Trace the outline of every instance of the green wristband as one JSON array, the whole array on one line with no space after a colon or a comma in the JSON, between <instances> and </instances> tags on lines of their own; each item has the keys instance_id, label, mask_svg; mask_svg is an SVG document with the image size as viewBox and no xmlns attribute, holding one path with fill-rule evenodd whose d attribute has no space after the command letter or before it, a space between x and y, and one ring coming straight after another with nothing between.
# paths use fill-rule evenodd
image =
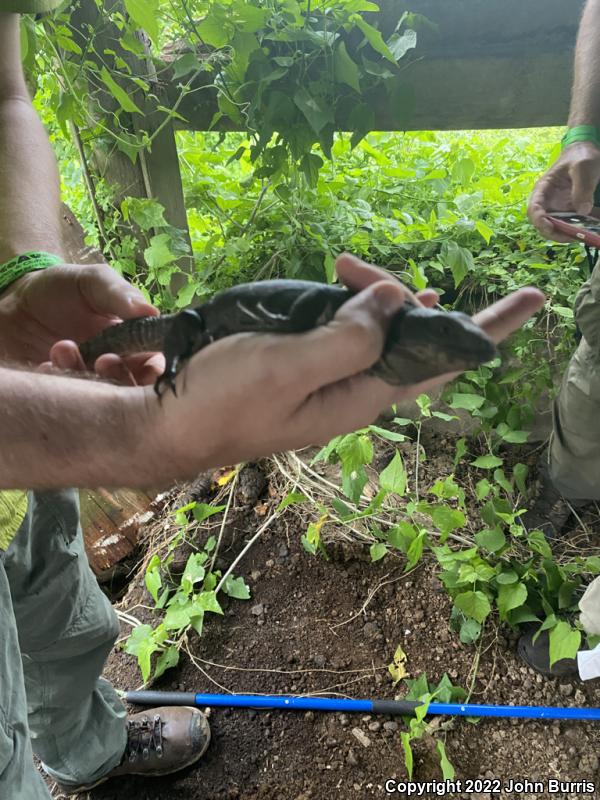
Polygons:
<instances>
[{"instance_id":1,"label":"green wristband","mask_svg":"<svg viewBox=\"0 0 600 800\"><path fill-rule=\"evenodd\" d=\"M33 251L18 256L1 265L0 266L0 292L2 292L12 283L24 275L30 272L40 270L63 263L64 259L56 255L44 252Z\"/></svg>"},{"instance_id":2,"label":"green wristband","mask_svg":"<svg viewBox=\"0 0 600 800\"><path fill-rule=\"evenodd\" d=\"M600 147L600 130L594 126L590 125L580 125L569 129L561 141L562 150L569 145L578 142L590 142Z\"/></svg>"}]
</instances>

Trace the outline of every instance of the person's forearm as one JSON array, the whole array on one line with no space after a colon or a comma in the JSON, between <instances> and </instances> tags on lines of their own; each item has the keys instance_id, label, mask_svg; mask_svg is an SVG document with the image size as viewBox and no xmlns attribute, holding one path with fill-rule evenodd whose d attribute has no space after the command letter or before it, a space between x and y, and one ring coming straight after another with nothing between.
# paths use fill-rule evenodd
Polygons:
<instances>
[{"instance_id":1,"label":"person's forearm","mask_svg":"<svg viewBox=\"0 0 600 800\"><path fill-rule=\"evenodd\" d=\"M588 0L580 25L575 54L575 72L570 111L568 123L569 127L573 127L581 125L594 125L600 128L600 0Z\"/></svg>"},{"instance_id":2,"label":"person's forearm","mask_svg":"<svg viewBox=\"0 0 600 800\"><path fill-rule=\"evenodd\" d=\"M125 388L93 381L54 375L37 374L0 367L0 489L21 488L48 489L74 486L92 488L100 486L150 487L165 483L166 476L160 473L161 459L152 457L152 452L160 448L151 440L156 430L148 424L145 389Z\"/></svg>"},{"instance_id":3,"label":"person's forearm","mask_svg":"<svg viewBox=\"0 0 600 800\"><path fill-rule=\"evenodd\" d=\"M45 131L31 103L21 67L20 48L19 17L15 14L0 13L0 264L21 253L33 250L41 250L63 255L60 228L60 187L56 161Z\"/></svg>"}]
</instances>

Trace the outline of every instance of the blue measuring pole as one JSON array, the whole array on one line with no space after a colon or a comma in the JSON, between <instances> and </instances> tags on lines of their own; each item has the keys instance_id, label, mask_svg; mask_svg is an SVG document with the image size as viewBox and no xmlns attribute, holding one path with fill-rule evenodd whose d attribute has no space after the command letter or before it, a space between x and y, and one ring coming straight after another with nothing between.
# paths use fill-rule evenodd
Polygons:
<instances>
[{"instance_id":1,"label":"blue measuring pole","mask_svg":"<svg viewBox=\"0 0 600 800\"><path fill-rule=\"evenodd\" d=\"M415 701L408 701L331 698L325 697L302 697L275 695L210 694L183 692L132 691L123 693L126 701L135 704L156 706L165 705L184 705L188 706L261 709L276 709L292 711L307 711L360 713L411 716L422 703ZM426 715L439 715L500 718L600 721L600 708L487 705L431 702L428 707Z\"/></svg>"}]
</instances>

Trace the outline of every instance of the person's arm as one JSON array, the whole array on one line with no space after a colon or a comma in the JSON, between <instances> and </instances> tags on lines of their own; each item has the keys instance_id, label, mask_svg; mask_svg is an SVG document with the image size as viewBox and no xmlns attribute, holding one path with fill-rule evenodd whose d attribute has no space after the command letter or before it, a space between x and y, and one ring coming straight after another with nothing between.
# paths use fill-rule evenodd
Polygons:
<instances>
[{"instance_id":1,"label":"person's arm","mask_svg":"<svg viewBox=\"0 0 600 800\"><path fill-rule=\"evenodd\" d=\"M588 0L581 21L578 34L575 55L574 80L568 124L570 128L582 125L593 125L600 129L600 0Z\"/></svg>"},{"instance_id":2,"label":"person's arm","mask_svg":"<svg viewBox=\"0 0 600 800\"><path fill-rule=\"evenodd\" d=\"M568 144L552 167L539 179L529 200L528 215L531 221L545 237L562 242L573 241L555 229L546 217L553 211L573 211L586 215L590 214L594 206L594 193L600 181L600 141L583 140ZM568 123L569 129L584 125L596 127L600 132L600 0L588 0L582 17L576 45L574 79Z\"/></svg>"},{"instance_id":3,"label":"person's arm","mask_svg":"<svg viewBox=\"0 0 600 800\"><path fill-rule=\"evenodd\" d=\"M47 251L60 256L64 255L60 232L60 192L56 161L45 131L32 105L21 67L19 18L17 14L0 13L0 264L21 253L33 250Z\"/></svg>"},{"instance_id":4,"label":"person's arm","mask_svg":"<svg viewBox=\"0 0 600 800\"><path fill-rule=\"evenodd\" d=\"M341 307L332 323L302 334L282 335L242 334L217 341L195 355L178 378L178 398L167 392L160 402L151 388L125 388L58 376L31 374L0 368L0 489L115 486L156 487L169 485L176 480L192 478L205 468L227 465L325 441L371 423L381 410L400 400L430 391L453 376L447 375L416 385L396 388L364 372L380 357L390 318L406 299L406 290L374 268L346 255L338 259L338 269L345 282L361 292ZM474 317L495 341L501 341L540 308L545 298L535 289L521 289Z\"/></svg>"}]
</instances>

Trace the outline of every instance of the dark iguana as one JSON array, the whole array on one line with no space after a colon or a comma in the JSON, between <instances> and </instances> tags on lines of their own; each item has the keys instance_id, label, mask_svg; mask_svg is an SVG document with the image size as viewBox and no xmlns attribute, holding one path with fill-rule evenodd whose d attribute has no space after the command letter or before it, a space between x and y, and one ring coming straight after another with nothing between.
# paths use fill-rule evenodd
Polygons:
<instances>
[{"instance_id":1,"label":"dark iguana","mask_svg":"<svg viewBox=\"0 0 600 800\"><path fill-rule=\"evenodd\" d=\"M98 357L104 353L114 353L123 356L139 352L163 351L167 368L154 387L159 394L165 384L175 392L175 376L183 364L195 353L215 340L241 332L282 333L300 333L329 322L341 306L357 293L342 286L284 279L242 284L219 293L205 303L195 308L164 316L138 318L110 327L80 346L82 357L90 370ZM494 343L466 314L423 308L407 301L392 318L382 355L368 372L393 385L410 385L447 372L471 369L494 358L497 352Z\"/></svg>"}]
</instances>

